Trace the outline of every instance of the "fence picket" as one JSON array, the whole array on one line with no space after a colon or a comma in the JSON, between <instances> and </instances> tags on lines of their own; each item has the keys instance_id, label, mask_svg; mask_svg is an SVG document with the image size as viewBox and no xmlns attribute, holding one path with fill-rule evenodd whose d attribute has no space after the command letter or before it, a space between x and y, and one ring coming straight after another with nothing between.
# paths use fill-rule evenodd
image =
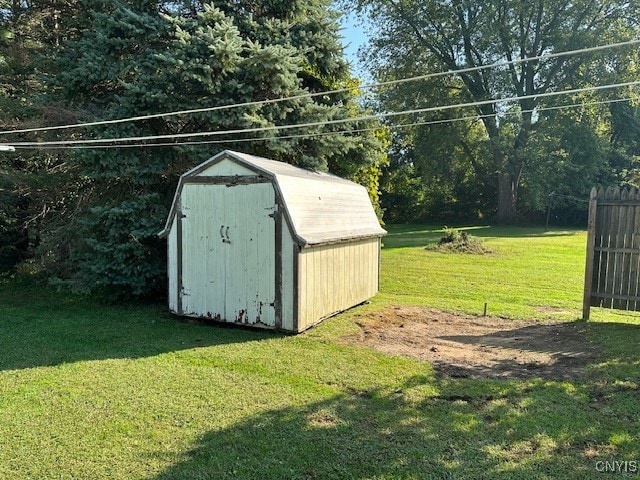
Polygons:
<instances>
[{"instance_id":1,"label":"fence picket","mask_svg":"<svg viewBox=\"0 0 640 480\"><path fill-rule=\"evenodd\" d=\"M589 202L589 217L583 312L583 318L588 319L590 307L595 306L627 310L640 310L640 192L636 187L592 189Z\"/></svg>"}]
</instances>

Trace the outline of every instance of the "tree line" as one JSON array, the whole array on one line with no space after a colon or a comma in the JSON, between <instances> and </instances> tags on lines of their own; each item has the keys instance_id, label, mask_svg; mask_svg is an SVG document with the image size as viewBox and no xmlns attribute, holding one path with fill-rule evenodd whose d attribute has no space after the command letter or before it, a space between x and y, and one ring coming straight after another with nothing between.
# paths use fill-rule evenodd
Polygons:
<instances>
[{"instance_id":1,"label":"tree line","mask_svg":"<svg viewBox=\"0 0 640 480\"><path fill-rule=\"evenodd\" d=\"M379 91L375 101L381 111L396 111L425 106L481 103L476 107L424 113L401 119L404 124L419 124L395 130L390 158L391 164L382 180L387 221L406 221L460 218L469 219L540 220L552 192L586 199L592 185L637 184L640 149L638 87L582 91L570 95L544 96L550 93L637 81L639 70L638 44L598 51L525 62L520 60L640 39L638 2L634 0L462 0L440 1L404 0L349 0L345 3L370 19L372 37L368 47L360 53L377 82L385 82L428 73L464 69L500 63L500 67L472 70L465 73L394 85ZM583 204L566 199L555 202L561 222L587 222ZM487 99L517 98L516 102L487 103Z\"/></svg>"},{"instance_id":2,"label":"tree line","mask_svg":"<svg viewBox=\"0 0 640 480\"><path fill-rule=\"evenodd\" d=\"M608 0L448 0L342 0L340 6L370 19L370 42L360 55L375 81L385 82L447 70L469 70L463 73L388 85L363 98L359 80L353 77L340 45L339 14L330 0L111 1L95 0L0 0L0 130L30 129L296 96L287 101L75 129L36 131L0 136L0 143L156 136L322 122L435 106L454 106L380 121L353 121L345 125L329 123L292 131L264 130L251 143L236 135L216 136L221 143L150 145L109 148L34 148L0 153L0 271L29 271L83 288L125 295L149 295L164 291L166 270L165 245L155 237L166 217L178 176L226 147L348 177L365 185L386 222L473 220L534 221L542 218L552 192L563 195L554 204L560 222L583 222L586 208L571 198L585 198L592 185L637 184L640 153L640 112L636 87L596 90L588 88L638 80L638 45L524 62L518 60L640 38L638 1ZM544 96L569 89L586 89L569 95ZM341 90L342 92L309 97L302 94ZM513 97L517 100L495 104L487 100ZM501 62L500 67L471 69Z\"/></svg>"},{"instance_id":3,"label":"tree line","mask_svg":"<svg viewBox=\"0 0 640 480\"><path fill-rule=\"evenodd\" d=\"M153 136L319 122L367 116L357 99L357 80L351 77L340 43L338 15L326 0L248 1L151 1L52 0L2 2L0 121L3 130L76 123L298 96L283 102L77 129L34 132L5 136L2 141L41 141ZM179 175L223 149L234 149L313 169L328 170L366 185L375 197L381 165L386 159L384 133L371 121L353 121L348 128L365 131L340 135L300 136L340 129L340 124L305 128L281 140L273 130L258 133L258 141L240 142L241 136L217 136L224 144L145 146L128 148L24 149L1 157L0 245L4 267L17 265L75 285L111 294L146 295L163 292L166 275L165 245L156 236L164 222ZM336 94L308 97L303 94L344 89Z\"/></svg>"}]
</instances>

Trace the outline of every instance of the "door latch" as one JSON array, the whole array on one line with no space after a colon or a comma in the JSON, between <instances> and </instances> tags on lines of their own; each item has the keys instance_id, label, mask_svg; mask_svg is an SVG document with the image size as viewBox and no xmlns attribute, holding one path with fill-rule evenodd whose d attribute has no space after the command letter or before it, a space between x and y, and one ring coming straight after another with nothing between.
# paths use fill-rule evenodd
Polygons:
<instances>
[{"instance_id":1,"label":"door latch","mask_svg":"<svg viewBox=\"0 0 640 480\"><path fill-rule=\"evenodd\" d=\"M231 243L229 236L229 231L230 227L222 225L220 229L220 234L223 243Z\"/></svg>"}]
</instances>

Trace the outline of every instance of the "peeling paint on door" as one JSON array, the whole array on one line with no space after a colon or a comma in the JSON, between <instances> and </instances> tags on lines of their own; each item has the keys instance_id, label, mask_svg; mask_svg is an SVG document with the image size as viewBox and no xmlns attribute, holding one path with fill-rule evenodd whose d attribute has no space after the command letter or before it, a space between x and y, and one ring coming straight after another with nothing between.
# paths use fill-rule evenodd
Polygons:
<instances>
[{"instance_id":1,"label":"peeling paint on door","mask_svg":"<svg viewBox=\"0 0 640 480\"><path fill-rule=\"evenodd\" d=\"M259 323L271 326L275 324L275 312L273 306L266 309L264 305L273 305L275 296L275 231L274 220L270 215L275 209L275 198L272 184L267 183L236 185L232 190L223 185L186 185L183 191L183 203L188 206L190 213L183 223L183 250L184 286L194 292L190 299L182 298L184 313L219 318L226 321L248 324Z\"/></svg>"}]
</instances>

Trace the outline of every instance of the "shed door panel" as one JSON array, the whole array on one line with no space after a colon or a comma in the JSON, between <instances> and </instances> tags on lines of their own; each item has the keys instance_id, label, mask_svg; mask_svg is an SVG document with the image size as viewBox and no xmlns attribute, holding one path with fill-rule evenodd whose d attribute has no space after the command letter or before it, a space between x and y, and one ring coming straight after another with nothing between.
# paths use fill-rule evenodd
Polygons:
<instances>
[{"instance_id":1,"label":"shed door panel","mask_svg":"<svg viewBox=\"0 0 640 480\"><path fill-rule=\"evenodd\" d=\"M225 279L223 257L224 251L220 235L216 230L224 220L222 204L224 200L223 191L219 188L206 185L189 184L184 186L181 198L182 220L182 307L184 314L214 318L222 320L224 317Z\"/></svg>"},{"instance_id":2,"label":"shed door panel","mask_svg":"<svg viewBox=\"0 0 640 480\"><path fill-rule=\"evenodd\" d=\"M270 183L259 183L228 187L225 198L228 203L225 209L227 215L224 224L226 273L225 314L228 321L247 323L261 323L271 326L275 325L274 303L275 299L275 221L272 215L275 210L274 190Z\"/></svg>"},{"instance_id":3,"label":"shed door panel","mask_svg":"<svg viewBox=\"0 0 640 480\"><path fill-rule=\"evenodd\" d=\"M186 185L183 191L182 203L185 216L183 220L183 282L184 286L183 309L185 313L250 324L261 323L271 326L275 325L275 222L272 216L275 209L274 189L269 182L228 187L224 185Z\"/></svg>"}]
</instances>

